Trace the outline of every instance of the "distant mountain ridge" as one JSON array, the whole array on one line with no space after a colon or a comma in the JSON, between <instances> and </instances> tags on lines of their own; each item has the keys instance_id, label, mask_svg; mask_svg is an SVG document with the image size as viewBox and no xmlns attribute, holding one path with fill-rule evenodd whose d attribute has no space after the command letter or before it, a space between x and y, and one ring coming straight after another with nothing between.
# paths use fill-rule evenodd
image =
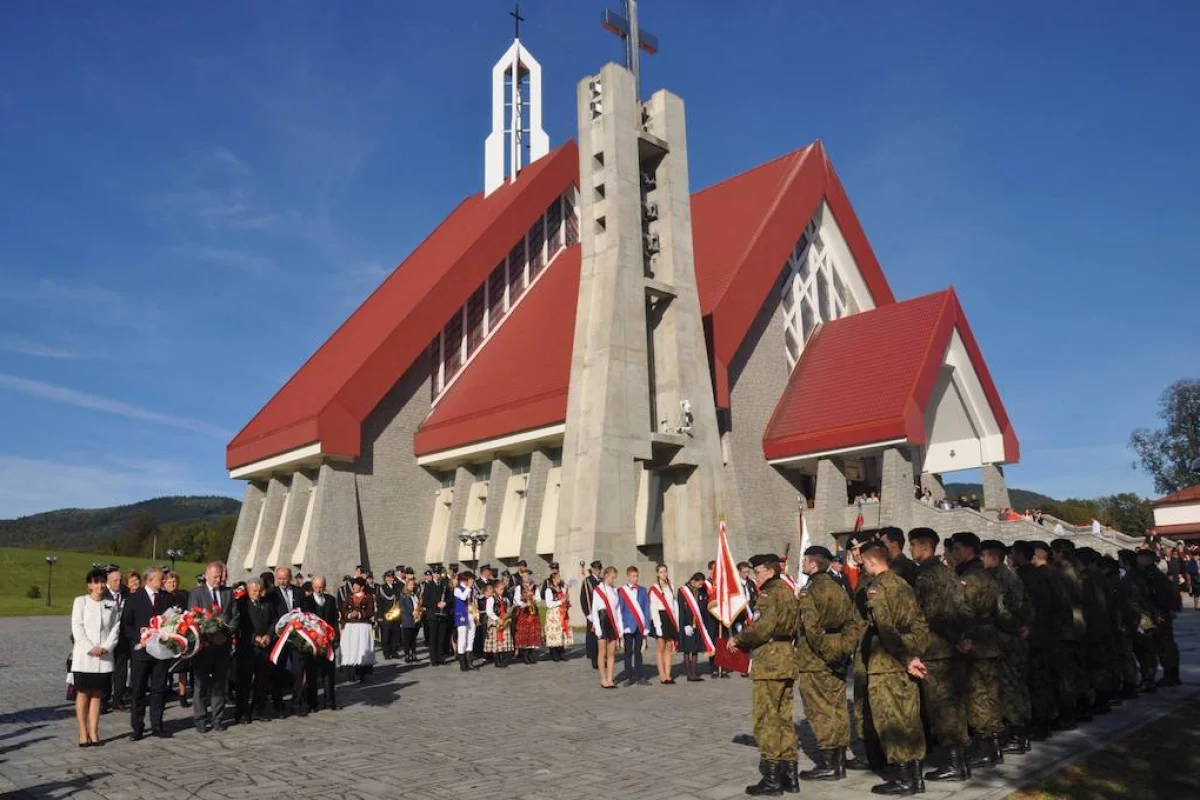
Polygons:
<instances>
[{"instance_id":1,"label":"distant mountain ridge","mask_svg":"<svg viewBox=\"0 0 1200 800\"><path fill-rule=\"evenodd\" d=\"M1060 501L1040 493L1029 490L1013 488L1009 487L1009 496L1012 508L1019 511L1041 508L1050 505L1057 505ZM955 500L961 495L977 494L982 501L983 491L982 485L977 483L946 483L945 488L948 497Z\"/></svg>"},{"instance_id":2,"label":"distant mountain ridge","mask_svg":"<svg viewBox=\"0 0 1200 800\"><path fill-rule=\"evenodd\" d=\"M50 548L85 551L92 551L107 544L125 532L135 517L150 515L160 524L212 521L239 514L241 502L233 498L214 496L165 496L126 505L95 509L60 509L8 520L0 520L0 546Z\"/></svg>"}]
</instances>

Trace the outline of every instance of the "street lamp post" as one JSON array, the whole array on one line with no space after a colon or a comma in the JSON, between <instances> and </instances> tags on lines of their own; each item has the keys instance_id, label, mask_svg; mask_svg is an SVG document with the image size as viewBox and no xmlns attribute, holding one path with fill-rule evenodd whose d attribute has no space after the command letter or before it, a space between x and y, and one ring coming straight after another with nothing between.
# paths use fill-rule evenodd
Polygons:
<instances>
[{"instance_id":1,"label":"street lamp post","mask_svg":"<svg viewBox=\"0 0 1200 800\"><path fill-rule=\"evenodd\" d=\"M470 547L472 556L471 559L474 563L476 568L478 567L478 559L477 555L479 547L487 540L488 534L483 530L477 530L471 531L463 529L459 537L461 543Z\"/></svg>"},{"instance_id":2,"label":"street lamp post","mask_svg":"<svg viewBox=\"0 0 1200 800\"><path fill-rule=\"evenodd\" d=\"M58 562L58 557L50 555L45 557L45 560L48 565L48 580L46 604L47 608L51 606L52 596L52 572L54 564Z\"/></svg>"},{"instance_id":3,"label":"street lamp post","mask_svg":"<svg viewBox=\"0 0 1200 800\"><path fill-rule=\"evenodd\" d=\"M172 548L167 550L166 554L171 562L171 571L175 572L175 564L176 560L183 557L184 553L180 550Z\"/></svg>"}]
</instances>

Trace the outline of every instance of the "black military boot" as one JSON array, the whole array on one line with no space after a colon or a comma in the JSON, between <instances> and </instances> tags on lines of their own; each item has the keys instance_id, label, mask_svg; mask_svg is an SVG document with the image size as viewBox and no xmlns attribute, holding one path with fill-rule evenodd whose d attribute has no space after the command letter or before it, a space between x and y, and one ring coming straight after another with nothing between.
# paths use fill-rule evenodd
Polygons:
<instances>
[{"instance_id":1,"label":"black military boot","mask_svg":"<svg viewBox=\"0 0 1200 800\"><path fill-rule=\"evenodd\" d=\"M785 793L798 793L800 789L798 777L798 766L795 760L781 762L780 777L780 783Z\"/></svg>"},{"instance_id":2,"label":"black military boot","mask_svg":"<svg viewBox=\"0 0 1200 800\"><path fill-rule=\"evenodd\" d=\"M933 781L967 781L970 777L970 771L966 764L965 750L963 746L952 746L947 749L947 763L941 768L925 772L923 776L924 780Z\"/></svg>"},{"instance_id":3,"label":"black military boot","mask_svg":"<svg viewBox=\"0 0 1200 800\"><path fill-rule=\"evenodd\" d=\"M783 794L782 776L783 766L782 762L771 762L767 761L764 769L760 768L762 776L758 783L746 787L745 794L753 796L779 796Z\"/></svg>"},{"instance_id":4,"label":"black military boot","mask_svg":"<svg viewBox=\"0 0 1200 800\"><path fill-rule=\"evenodd\" d=\"M912 795L918 793L918 786L919 762L909 762L894 767L894 777L884 783L872 787L871 792L878 795L897 796Z\"/></svg>"},{"instance_id":5,"label":"black military boot","mask_svg":"<svg viewBox=\"0 0 1200 800\"><path fill-rule=\"evenodd\" d=\"M978 736L975 741L967 757L967 765L972 768L989 767L995 766L1003 761L1003 757L1000 752L999 739L999 733L992 737Z\"/></svg>"},{"instance_id":6,"label":"black military boot","mask_svg":"<svg viewBox=\"0 0 1200 800\"><path fill-rule=\"evenodd\" d=\"M844 777L844 770L840 775L838 766L839 754L844 755L844 750L840 748L822 750L818 759L815 764L813 769L801 771L798 775L800 779L808 781L832 781Z\"/></svg>"},{"instance_id":7,"label":"black military boot","mask_svg":"<svg viewBox=\"0 0 1200 800\"><path fill-rule=\"evenodd\" d=\"M1002 754L1009 754L1022 755L1030 751L1030 744L1029 737L1024 726L1014 725L1009 728L1008 735L1002 747Z\"/></svg>"}]
</instances>

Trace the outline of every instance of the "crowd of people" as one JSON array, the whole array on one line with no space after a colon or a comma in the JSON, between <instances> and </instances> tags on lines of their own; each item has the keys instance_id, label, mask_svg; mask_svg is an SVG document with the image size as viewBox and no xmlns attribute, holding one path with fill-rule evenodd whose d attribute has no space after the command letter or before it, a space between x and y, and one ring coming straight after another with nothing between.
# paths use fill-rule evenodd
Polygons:
<instances>
[{"instance_id":1,"label":"crowd of people","mask_svg":"<svg viewBox=\"0 0 1200 800\"><path fill-rule=\"evenodd\" d=\"M975 770L1001 764L1006 756L1023 755L1056 732L1070 730L1144 693L1180 685L1179 654L1173 635L1173 617L1180 609L1180 595L1152 548L1122 551L1114 558L1064 539L1002 543L962 531L944 540L934 530L885 528L876 534L856 534L849 539L847 564L839 565L826 547L809 547L802 560L807 584L793 591L774 554L752 558L758 589L754 621L727 645L753 650L755 736L762 755L760 782L746 788L750 795L774 795L797 790L801 780L840 780L854 767L889 771L888 780L871 789L877 795L907 795L925 792L925 781L964 781ZM820 751L814 769L798 773L792 704L793 684L801 696ZM850 752L851 715L864 752L861 759ZM941 756L930 771L921 766L937 745ZM847 708L847 684L853 680L853 715Z\"/></svg>"}]
</instances>

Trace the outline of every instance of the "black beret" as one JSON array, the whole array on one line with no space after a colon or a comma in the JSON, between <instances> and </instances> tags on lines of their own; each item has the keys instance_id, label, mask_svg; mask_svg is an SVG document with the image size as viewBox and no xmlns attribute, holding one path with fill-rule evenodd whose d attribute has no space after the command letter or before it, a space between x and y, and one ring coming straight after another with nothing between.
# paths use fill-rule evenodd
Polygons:
<instances>
[{"instance_id":1,"label":"black beret","mask_svg":"<svg viewBox=\"0 0 1200 800\"><path fill-rule=\"evenodd\" d=\"M977 534L970 531L959 531L952 535L950 539L952 545L963 545L971 548L977 551L980 549L980 540Z\"/></svg>"},{"instance_id":2,"label":"black beret","mask_svg":"<svg viewBox=\"0 0 1200 800\"><path fill-rule=\"evenodd\" d=\"M594 569L602 569L603 565L602 561L598 560L594 560L590 563L590 567Z\"/></svg>"},{"instance_id":3,"label":"black beret","mask_svg":"<svg viewBox=\"0 0 1200 800\"><path fill-rule=\"evenodd\" d=\"M432 576L434 573L432 569L430 568L426 568L423 573L423 575L428 576Z\"/></svg>"},{"instance_id":4,"label":"black beret","mask_svg":"<svg viewBox=\"0 0 1200 800\"><path fill-rule=\"evenodd\" d=\"M935 546L940 542L940 538L937 532L930 528L926 527L917 527L910 530L908 536L909 542L920 541L931 541Z\"/></svg>"},{"instance_id":5,"label":"black beret","mask_svg":"<svg viewBox=\"0 0 1200 800\"><path fill-rule=\"evenodd\" d=\"M1074 551L1075 547L1074 543L1065 538L1055 538L1050 544L1051 548L1056 552L1070 552Z\"/></svg>"},{"instance_id":6,"label":"black beret","mask_svg":"<svg viewBox=\"0 0 1200 800\"><path fill-rule=\"evenodd\" d=\"M811 556L820 557L830 561L834 558L832 554L826 547L815 545L806 549L803 554L805 556Z\"/></svg>"},{"instance_id":7,"label":"black beret","mask_svg":"<svg viewBox=\"0 0 1200 800\"><path fill-rule=\"evenodd\" d=\"M1035 551L1039 550L1047 553L1051 553L1051 549L1050 545L1043 541L1036 540L1029 543Z\"/></svg>"},{"instance_id":8,"label":"black beret","mask_svg":"<svg viewBox=\"0 0 1200 800\"><path fill-rule=\"evenodd\" d=\"M522 559L516 563L517 568L518 567L527 567L527 563L526 560Z\"/></svg>"},{"instance_id":9,"label":"black beret","mask_svg":"<svg viewBox=\"0 0 1200 800\"><path fill-rule=\"evenodd\" d=\"M1008 552L1008 546L999 540L989 539L980 542L980 551L998 551L1006 553Z\"/></svg>"},{"instance_id":10,"label":"black beret","mask_svg":"<svg viewBox=\"0 0 1200 800\"><path fill-rule=\"evenodd\" d=\"M449 566L450 570L455 572L459 571L460 567L459 563L454 562L456 563L451 563Z\"/></svg>"},{"instance_id":11,"label":"black beret","mask_svg":"<svg viewBox=\"0 0 1200 800\"><path fill-rule=\"evenodd\" d=\"M777 555L772 553L765 553L755 555L750 558L750 563L752 567L769 566L773 566L779 564L779 559Z\"/></svg>"},{"instance_id":12,"label":"black beret","mask_svg":"<svg viewBox=\"0 0 1200 800\"><path fill-rule=\"evenodd\" d=\"M389 577L395 577L395 572L392 570L387 570L382 574L385 579Z\"/></svg>"},{"instance_id":13,"label":"black beret","mask_svg":"<svg viewBox=\"0 0 1200 800\"><path fill-rule=\"evenodd\" d=\"M552 561L549 566L550 570L555 571L561 569L558 561Z\"/></svg>"}]
</instances>

